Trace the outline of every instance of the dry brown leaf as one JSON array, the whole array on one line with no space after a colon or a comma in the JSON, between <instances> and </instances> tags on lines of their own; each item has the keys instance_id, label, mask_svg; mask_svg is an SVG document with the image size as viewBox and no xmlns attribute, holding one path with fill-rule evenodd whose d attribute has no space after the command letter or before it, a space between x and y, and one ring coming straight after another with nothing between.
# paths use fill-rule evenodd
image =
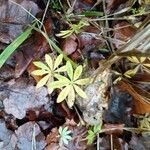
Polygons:
<instances>
[{"instance_id":1,"label":"dry brown leaf","mask_svg":"<svg viewBox=\"0 0 150 150\"><path fill-rule=\"evenodd\" d=\"M150 103L144 100L142 96L137 93L132 86L127 83L123 81L120 81L118 84L118 85L122 90L126 91L133 97L134 101L134 105L135 105L134 109L134 113L138 114L142 114L149 113L150 111Z\"/></svg>"},{"instance_id":2,"label":"dry brown leaf","mask_svg":"<svg viewBox=\"0 0 150 150\"><path fill-rule=\"evenodd\" d=\"M109 13L115 11L115 9L117 9L121 3L122 5L124 3L128 0L107 0L107 10Z\"/></svg>"},{"instance_id":3,"label":"dry brown leaf","mask_svg":"<svg viewBox=\"0 0 150 150\"><path fill-rule=\"evenodd\" d=\"M119 48L124 45L124 42L126 42L135 34L136 30L136 29L133 25L128 23L129 22L123 21L119 23L114 26L114 39L118 41L114 43L117 48Z\"/></svg>"}]
</instances>

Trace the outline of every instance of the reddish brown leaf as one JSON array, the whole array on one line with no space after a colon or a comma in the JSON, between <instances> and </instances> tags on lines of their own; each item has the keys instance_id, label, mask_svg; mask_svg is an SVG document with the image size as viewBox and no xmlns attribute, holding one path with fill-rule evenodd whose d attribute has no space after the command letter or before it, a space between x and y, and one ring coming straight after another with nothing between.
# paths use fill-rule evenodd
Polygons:
<instances>
[{"instance_id":1,"label":"reddish brown leaf","mask_svg":"<svg viewBox=\"0 0 150 150\"><path fill-rule=\"evenodd\" d=\"M27 10L35 16L39 11L39 9L38 7L33 1L29 0L19 0L21 1L13 0L5 0L0 2L0 23L1 21L0 28L0 40L1 42L9 44L11 42L20 34L23 32L23 28L34 20L34 18L30 16L27 12L22 9L22 7ZM17 3L21 6L16 5L15 3ZM16 2L14 3L12 1Z\"/></svg>"},{"instance_id":2,"label":"reddish brown leaf","mask_svg":"<svg viewBox=\"0 0 150 150\"><path fill-rule=\"evenodd\" d=\"M77 43L77 38L73 35L69 37L65 39L64 39L61 45L62 50L64 51L66 55L69 55L75 52L77 49L78 44Z\"/></svg>"},{"instance_id":3,"label":"reddish brown leaf","mask_svg":"<svg viewBox=\"0 0 150 150\"><path fill-rule=\"evenodd\" d=\"M128 1L129 0L107 0L107 10L109 13L112 12L119 7L119 5Z\"/></svg>"},{"instance_id":4,"label":"reddish brown leaf","mask_svg":"<svg viewBox=\"0 0 150 150\"><path fill-rule=\"evenodd\" d=\"M133 25L128 23L129 22L122 21L124 22L121 22L115 25L114 28L114 39L118 41L114 43L117 48L119 48L125 44L125 42L126 42L135 34L136 30L136 29Z\"/></svg>"},{"instance_id":5,"label":"reddish brown leaf","mask_svg":"<svg viewBox=\"0 0 150 150\"><path fill-rule=\"evenodd\" d=\"M19 119L21 119L24 117L25 117L27 111L31 108L38 108L45 104L47 104L48 100L47 93L48 95L47 89L43 87L40 89L36 90L34 84L27 79L25 78L21 78L16 81L12 80L8 83L8 87L7 90L4 91L7 92L6 95L7 96L3 97L3 102L5 109L5 110L8 114L12 114L14 116ZM8 92L6 91L10 91Z\"/></svg>"},{"instance_id":6,"label":"reddish brown leaf","mask_svg":"<svg viewBox=\"0 0 150 150\"><path fill-rule=\"evenodd\" d=\"M128 92L134 99L134 105L135 105L134 109L134 113L138 114L142 114L149 113L150 111L150 104L149 102L144 100L144 98L135 91L133 87L126 82L122 81L120 81L119 84L118 84L121 89Z\"/></svg>"},{"instance_id":7,"label":"reddish brown leaf","mask_svg":"<svg viewBox=\"0 0 150 150\"><path fill-rule=\"evenodd\" d=\"M34 60L41 58L49 49L49 43L48 45L47 40L39 33L37 32L31 36L19 49L17 54L16 55L16 62L17 62L15 70L15 77L17 78L26 70L29 65L29 64L34 65L31 63L33 59ZM52 34L52 23L50 18L44 22L44 23L46 30L49 36L50 35ZM32 66L28 67L31 68L32 68ZM29 72L31 72L30 69Z\"/></svg>"}]
</instances>

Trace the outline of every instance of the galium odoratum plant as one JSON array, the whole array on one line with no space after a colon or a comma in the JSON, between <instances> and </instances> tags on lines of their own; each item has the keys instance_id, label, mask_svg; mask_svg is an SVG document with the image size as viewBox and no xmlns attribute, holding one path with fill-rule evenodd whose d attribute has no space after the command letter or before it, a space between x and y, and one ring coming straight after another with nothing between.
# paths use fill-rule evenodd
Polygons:
<instances>
[{"instance_id":1,"label":"galium odoratum plant","mask_svg":"<svg viewBox=\"0 0 150 150\"><path fill-rule=\"evenodd\" d=\"M39 68L40 69L35 70L30 74L38 76L45 76L37 83L36 87L39 88L43 86L48 84L49 83L54 81L55 74L59 73L60 72L64 72L66 70L65 67L66 66L59 67L63 59L63 55L61 54L57 57L55 61L52 59L50 55L46 54L45 57L45 63L41 62L42 61L37 61L33 63L35 66ZM50 89L49 87L49 90L50 94L53 90L54 89Z\"/></svg>"},{"instance_id":2,"label":"galium odoratum plant","mask_svg":"<svg viewBox=\"0 0 150 150\"><path fill-rule=\"evenodd\" d=\"M81 28L83 28L85 26L89 26L89 23L88 22L84 20L80 20L78 24L71 24L71 25L70 29L61 31L60 32L60 33L56 35L59 37L66 38L70 36L75 33L75 34L79 34L81 30Z\"/></svg>"},{"instance_id":3,"label":"galium odoratum plant","mask_svg":"<svg viewBox=\"0 0 150 150\"><path fill-rule=\"evenodd\" d=\"M67 77L58 74L54 76L59 80L57 81L52 82L47 86L50 88L54 89L58 88L62 88L62 90L58 96L57 99L58 104L67 98L67 103L70 108L74 105L76 94L83 98L87 98L87 96L85 92L79 87L85 85L91 80L88 78L80 79L80 77L82 73L83 69L82 65L80 65L74 70L72 65L69 60L68 62L67 60L66 67Z\"/></svg>"},{"instance_id":4,"label":"galium odoratum plant","mask_svg":"<svg viewBox=\"0 0 150 150\"><path fill-rule=\"evenodd\" d=\"M59 127L59 131L58 129L59 133L60 140L59 141L60 145L66 144L67 145L72 138L71 135L71 131L67 129L69 128L67 127L63 127L65 128Z\"/></svg>"},{"instance_id":5,"label":"galium odoratum plant","mask_svg":"<svg viewBox=\"0 0 150 150\"><path fill-rule=\"evenodd\" d=\"M61 91L57 98L57 103L59 103L65 100L66 98L66 101L69 107L71 108L74 104L76 96L76 94L83 98L87 98L87 96L85 92L81 89L81 86L86 85L90 80L89 78L81 79L80 79L83 69L82 65L79 65L75 70L70 62L71 61L67 61L66 65L60 67L61 61L62 63L63 56L62 54L57 57L55 61L47 54L45 56L45 63L39 61L35 62L34 61L34 65L38 67L39 69L36 70L31 73L33 75L43 76L43 78L38 82L36 87L39 88L45 85L47 85L50 94L54 89L61 89ZM63 73L63 75L59 74L62 73ZM65 75L66 73L67 77Z\"/></svg>"}]
</instances>

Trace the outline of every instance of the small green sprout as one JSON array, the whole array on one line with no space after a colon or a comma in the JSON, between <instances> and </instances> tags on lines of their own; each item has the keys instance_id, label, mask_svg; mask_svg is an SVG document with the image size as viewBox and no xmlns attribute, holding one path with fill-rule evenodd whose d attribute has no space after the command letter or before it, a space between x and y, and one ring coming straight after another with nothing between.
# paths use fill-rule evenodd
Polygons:
<instances>
[{"instance_id":1,"label":"small green sprout","mask_svg":"<svg viewBox=\"0 0 150 150\"><path fill-rule=\"evenodd\" d=\"M101 131L101 126L103 125L99 124L101 125L96 125L92 127L88 130L88 134L86 138L87 139L87 143L90 144L92 144L94 140L98 133L99 134Z\"/></svg>"},{"instance_id":2,"label":"small green sprout","mask_svg":"<svg viewBox=\"0 0 150 150\"><path fill-rule=\"evenodd\" d=\"M39 88L45 85L47 85L47 83L55 81L54 80L55 74L56 74L60 72L64 72L66 70L65 67L66 66L59 67L62 61L63 57L63 55L61 54L57 57L55 61L54 62L50 55L46 54L45 57L45 62L47 63L43 63L39 61L34 62L33 64L39 68L38 70L35 70L31 73L32 75L45 76L38 82L36 87ZM52 92L53 90L54 89L50 89L48 90Z\"/></svg>"},{"instance_id":3,"label":"small green sprout","mask_svg":"<svg viewBox=\"0 0 150 150\"><path fill-rule=\"evenodd\" d=\"M83 69L82 65L78 66L75 70L74 72L71 62L70 64L70 61L67 61L66 65L66 69L68 77L68 78L64 76L58 74L54 76L59 80L57 81L52 82L47 86L50 88L54 89L59 88L63 88L61 92L60 93L57 98L57 102L59 103L66 99L66 97L68 97L67 102L68 106L71 108L73 105L75 101L75 91L80 97L84 98L88 98L87 97L86 93L78 86L87 85L85 84L89 83L90 79L88 78L83 79L79 79L80 75L81 76Z\"/></svg>"},{"instance_id":4,"label":"small green sprout","mask_svg":"<svg viewBox=\"0 0 150 150\"><path fill-rule=\"evenodd\" d=\"M119 77L113 82L116 83L121 80L123 76L129 78L131 78L136 75L136 74L140 68L145 69L145 71L149 70L147 69L150 68L150 63L145 63L146 59L149 60L149 57L142 57L138 58L134 56L130 56L132 57L127 57L127 58L134 66L134 68L132 69L127 70L126 72L122 74L116 71L112 71Z\"/></svg>"},{"instance_id":5,"label":"small green sprout","mask_svg":"<svg viewBox=\"0 0 150 150\"><path fill-rule=\"evenodd\" d=\"M67 129L69 128L67 127L64 128L60 127L59 128L58 132L59 130L60 144L61 145L66 144L67 145L72 138L70 134L71 134L71 131Z\"/></svg>"},{"instance_id":6,"label":"small green sprout","mask_svg":"<svg viewBox=\"0 0 150 150\"><path fill-rule=\"evenodd\" d=\"M81 28L85 27L83 26L88 26L89 24L87 21L83 20L82 20L77 24L71 24L71 28L67 30L62 31L61 30L59 34L56 35L59 37L66 38L72 35L73 33L78 34L80 33Z\"/></svg>"}]
</instances>

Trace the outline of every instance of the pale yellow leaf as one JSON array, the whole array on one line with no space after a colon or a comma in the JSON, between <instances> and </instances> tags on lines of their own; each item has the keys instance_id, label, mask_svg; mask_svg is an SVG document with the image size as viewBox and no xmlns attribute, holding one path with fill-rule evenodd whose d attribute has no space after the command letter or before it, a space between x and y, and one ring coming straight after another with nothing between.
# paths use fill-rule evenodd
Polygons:
<instances>
[{"instance_id":1,"label":"pale yellow leaf","mask_svg":"<svg viewBox=\"0 0 150 150\"><path fill-rule=\"evenodd\" d=\"M48 81L50 77L49 73L48 75L45 76L37 83L36 88L39 88L45 85L46 85L46 84Z\"/></svg>"},{"instance_id":2,"label":"pale yellow leaf","mask_svg":"<svg viewBox=\"0 0 150 150\"><path fill-rule=\"evenodd\" d=\"M138 69L138 65L136 68L132 69L129 70L124 73L124 77L125 76L129 78L131 78L137 73Z\"/></svg>"},{"instance_id":3,"label":"pale yellow leaf","mask_svg":"<svg viewBox=\"0 0 150 150\"><path fill-rule=\"evenodd\" d=\"M56 89L57 88L61 88L68 85L69 83L65 80L61 80L63 81L55 81L48 84L48 88Z\"/></svg>"},{"instance_id":4,"label":"pale yellow leaf","mask_svg":"<svg viewBox=\"0 0 150 150\"><path fill-rule=\"evenodd\" d=\"M150 67L150 64L143 64L144 66L149 67Z\"/></svg>"},{"instance_id":5,"label":"pale yellow leaf","mask_svg":"<svg viewBox=\"0 0 150 150\"><path fill-rule=\"evenodd\" d=\"M65 80L66 81L69 83L71 82L69 79L64 76L63 76L59 74L55 73L54 76L56 78L60 81L64 80L63 81Z\"/></svg>"},{"instance_id":6,"label":"pale yellow leaf","mask_svg":"<svg viewBox=\"0 0 150 150\"><path fill-rule=\"evenodd\" d=\"M32 75L41 76L49 73L51 73L46 70L45 70L39 69L41 70L35 70L31 72Z\"/></svg>"},{"instance_id":7,"label":"pale yellow leaf","mask_svg":"<svg viewBox=\"0 0 150 150\"><path fill-rule=\"evenodd\" d=\"M66 86L60 93L57 98L57 103L59 103L63 101L67 96L70 91L70 87L72 86Z\"/></svg>"},{"instance_id":8,"label":"pale yellow leaf","mask_svg":"<svg viewBox=\"0 0 150 150\"><path fill-rule=\"evenodd\" d=\"M73 86L70 87L70 92L68 94L68 98L67 103L70 108L74 105L75 99L75 92Z\"/></svg>"},{"instance_id":9,"label":"pale yellow leaf","mask_svg":"<svg viewBox=\"0 0 150 150\"><path fill-rule=\"evenodd\" d=\"M71 80L73 80L73 68L71 63L69 62L71 61L67 61L66 66L66 70L68 75Z\"/></svg>"},{"instance_id":10,"label":"pale yellow leaf","mask_svg":"<svg viewBox=\"0 0 150 150\"><path fill-rule=\"evenodd\" d=\"M55 70L55 72L65 72L66 70L66 66L63 66Z\"/></svg>"},{"instance_id":11,"label":"pale yellow leaf","mask_svg":"<svg viewBox=\"0 0 150 150\"><path fill-rule=\"evenodd\" d=\"M74 74L73 81L76 81L81 75L83 68L81 64L80 66L78 66L75 70Z\"/></svg>"},{"instance_id":12,"label":"pale yellow leaf","mask_svg":"<svg viewBox=\"0 0 150 150\"><path fill-rule=\"evenodd\" d=\"M80 79L74 82L76 84L81 85L85 85L90 82L90 78L86 78L84 79Z\"/></svg>"},{"instance_id":13,"label":"pale yellow leaf","mask_svg":"<svg viewBox=\"0 0 150 150\"><path fill-rule=\"evenodd\" d=\"M45 56L45 60L47 64L51 70L52 72L53 68L53 61L50 55L46 54Z\"/></svg>"},{"instance_id":14,"label":"pale yellow leaf","mask_svg":"<svg viewBox=\"0 0 150 150\"><path fill-rule=\"evenodd\" d=\"M56 59L54 65L54 71L61 63L63 58L63 54L60 54Z\"/></svg>"},{"instance_id":15,"label":"pale yellow leaf","mask_svg":"<svg viewBox=\"0 0 150 150\"><path fill-rule=\"evenodd\" d=\"M79 96L86 99L87 97L86 93L78 86L77 85L73 85L75 89L75 90Z\"/></svg>"},{"instance_id":16,"label":"pale yellow leaf","mask_svg":"<svg viewBox=\"0 0 150 150\"><path fill-rule=\"evenodd\" d=\"M140 62L143 63L146 59L146 57L140 57Z\"/></svg>"},{"instance_id":17,"label":"pale yellow leaf","mask_svg":"<svg viewBox=\"0 0 150 150\"><path fill-rule=\"evenodd\" d=\"M131 57L127 57L128 59L129 60L134 63L138 63L136 64L140 63L138 59L136 58L138 57L133 56Z\"/></svg>"},{"instance_id":18,"label":"pale yellow leaf","mask_svg":"<svg viewBox=\"0 0 150 150\"><path fill-rule=\"evenodd\" d=\"M49 70L48 66L41 62L37 61L32 63L39 68L46 70L48 70L49 72L50 68Z\"/></svg>"}]
</instances>

